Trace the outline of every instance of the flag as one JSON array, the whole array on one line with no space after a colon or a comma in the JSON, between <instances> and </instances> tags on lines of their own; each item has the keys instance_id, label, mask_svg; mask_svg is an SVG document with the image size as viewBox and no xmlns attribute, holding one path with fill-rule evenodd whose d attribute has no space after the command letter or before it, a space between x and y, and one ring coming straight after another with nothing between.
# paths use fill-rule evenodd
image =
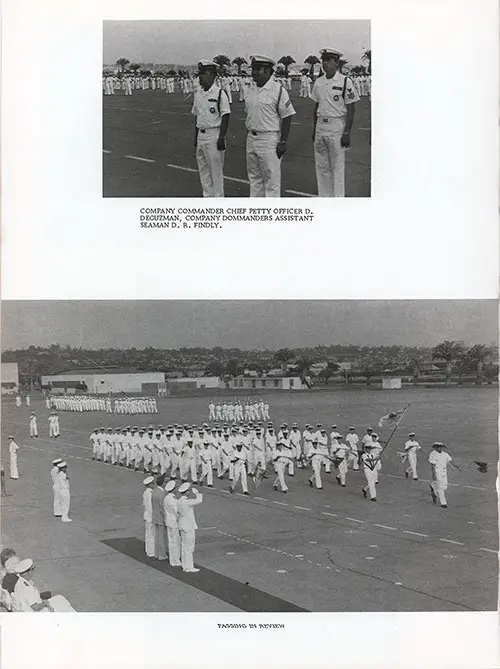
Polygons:
<instances>
[{"instance_id":1,"label":"flag","mask_svg":"<svg viewBox=\"0 0 500 669\"><path fill-rule=\"evenodd\" d=\"M384 416L379 420L378 425L381 429L385 423L395 424L399 422L405 410L405 409L395 412L391 412Z\"/></svg>"},{"instance_id":2,"label":"flag","mask_svg":"<svg viewBox=\"0 0 500 669\"><path fill-rule=\"evenodd\" d=\"M476 466L477 464L477 470L481 473L487 473L488 469L488 463L484 462L477 461L473 461Z\"/></svg>"},{"instance_id":3,"label":"flag","mask_svg":"<svg viewBox=\"0 0 500 669\"><path fill-rule=\"evenodd\" d=\"M407 459L408 454L405 452L397 452L397 454L401 462L402 463L406 461Z\"/></svg>"}]
</instances>

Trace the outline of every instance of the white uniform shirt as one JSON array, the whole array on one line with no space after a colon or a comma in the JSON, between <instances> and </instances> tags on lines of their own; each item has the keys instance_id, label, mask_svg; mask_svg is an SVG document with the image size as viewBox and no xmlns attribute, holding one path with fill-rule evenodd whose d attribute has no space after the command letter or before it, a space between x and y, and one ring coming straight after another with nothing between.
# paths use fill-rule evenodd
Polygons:
<instances>
[{"instance_id":1,"label":"white uniform shirt","mask_svg":"<svg viewBox=\"0 0 500 669\"><path fill-rule=\"evenodd\" d=\"M433 450L429 456L429 464L434 465L435 471L436 479L447 483L447 464L452 461L451 457L447 452L443 451L440 454L437 450Z\"/></svg>"},{"instance_id":2,"label":"white uniform shirt","mask_svg":"<svg viewBox=\"0 0 500 669\"><path fill-rule=\"evenodd\" d=\"M357 434L353 433L348 433L346 436L346 441L349 445L352 451L357 451L358 449L359 438Z\"/></svg>"},{"instance_id":3,"label":"white uniform shirt","mask_svg":"<svg viewBox=\"0 0 500 669\"><path fill-rule=\"evenodd\" d=\"M405 451L409 452L407 451L413 450L414 454L417 451L421 449L421 448L419 444L420 443L415 440L409 439L405 444Z\"/></svg>"},{"instance_id":4,"label":"white uniform shirt","mask_svg":"<svg viewBox=\"0 0 500 669\"><path fill-rule=\"evenodd\" d=\"M143 517L144 521L151 523L152 521L152 490L148 487L143 494L143 506L144 510Z\"/></svg>"},{"instance_id":5,"label":"white uniform shirt","mask_svg":"<svg viewBox=\"0 0 500 669\"><path fill-rule=\"evenodd\" d=\"M222 90L214 83L206 92L201 86L195 94L191 113L197 116L196 125L198 129L220 128L222 116L230 113L230 106L228 97L226 92Z\"/></svg>"},{"instance_id":6,"label":"white uniform shirt","mask_svg":"<svg viewBox=\"0 0 500 669\"><path fill-rule=\"evenodd\" d=\"M179 518L178 522L179 530L184 531L194 530L198 528L194 513L193 506L200 504L203 500L203 495L196 490L193 492L196 496L194 499L183 496L178 500L178 508Z\"/></svg>"},{"instance_id":7,"label":"white uniform shirt","mask_svg":"<svg viewBox=\"0 0 500 669\"><path fill-rule=\"evenodd\" d=\"M9 445L9 452L11 456L15 456L17 453L17 451L19 448L15 441L11 441Z\"/></svg>"},{"instance_id":8,"label":"white uniform shirt","mask_svg":"<svg viewBox=\"0 0 500 669\"><path fill-rule=\"evenodd\" d=\"M171 492L167 493L164 499L165 523L166 526L172 529L178 529L178 500L174 494Z\"/></svg>"},{"instance_id":9,"label":"white uniform shirt","mask_svg":"<svg viewBox=\"0 0 500 669\"><path fill-rule=\"evenodd\" d=\"M69 480L65 472L64 471L60 471L57 476L56 483L56 484L61 490L66 489L64 490L69 490L70 488Z\"/></svg>"},{"instance_id":10,"label":"white uniform shirt","mask_svg":"<svg viewBox=\"0 0 500 669\"><path fill-rule=\"evenodd\" d=\"M271 77L265 85L261 87L248 88L245 92L246 122L246 126L247 130L261 132L271 132L280 130L280 121L296 113L291 103L288 93L284 87Z\"/></svg>"},{"instance_id":11,"label":"white uniform shirt","mask_svg":"<svg viewBox=\"0 0 500 669\"><path fill-rule=\"evenodd\" d=\"M325 76L318 78L314 84L311 96L312 99L319 104L318 109L318 118L344 118L347 110L347 105L354 103L359 101L359 96L355 87L351 79L341 74L337 71L335 75L329 79ZM343 95L344 87L345 83L345 95Z\"/></svg>"}]
</instances>

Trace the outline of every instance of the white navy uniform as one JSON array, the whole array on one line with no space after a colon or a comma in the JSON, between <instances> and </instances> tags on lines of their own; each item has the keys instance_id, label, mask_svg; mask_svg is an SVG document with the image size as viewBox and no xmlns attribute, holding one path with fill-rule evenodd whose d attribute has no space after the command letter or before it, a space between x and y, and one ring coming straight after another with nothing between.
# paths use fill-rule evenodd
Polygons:
<instances>
[{"instance_id":1,"label":"white navy uniform","mask_svg":"<svg viewBox=\"0 0 500 669\"><path fill-rule=\"evenodd\" d=\"M315 163L319 197L345 197L345 149L341 145L341 138L344 131L347 106L359 101L359 95L351 79L337 71L334 76L329 79L325 76L318 78L314 84L311 97L318 104L316 129L314 144Z\"/></svg>"},{"instance_id":2,"label":"white navy uniform","mask_svg":"<svg viewBox=\"0 0 500 669\"><path fill-rule=\"evenodd\" d=\"M408 441L405 444L405 451L407 455L408 459L409 466L405 472L406 476L411 473L414 480L418 480L417 467L417 453L421 448L420 444L414 438L410 437Z\"/></svg>"},{"instance_id":3,"label":"white navy uniform","mask_svg":"<svg viewBox=\"0 0 500 669\"><path fill-rule=\"evenodd\" d=\"M254 86L245 90L246 126L248 132L246 148L248 178L250 182L250 197L281 197L281 161L276 154L276 150L280 136L280 127L282 119L286 118L296 113L292 105L287 90L272 77L262 87Z\"/></svg>"},{"instance_id":4,"label":"white navy uniform","mask_svg":"<svg viewBox=\"0 0 500 669\"><path fill-rule=\"evenodd\" d=\"M191 113L196 115L196 125L198 129L196 154L198 169L204 197L224 197L224 189L223 168L225 151L218 150L217 146L222 118L225 114L230 114L230 106L227 93L214 83L207 91L200 87L195 94Z\"/></svg>"}]
</instances>

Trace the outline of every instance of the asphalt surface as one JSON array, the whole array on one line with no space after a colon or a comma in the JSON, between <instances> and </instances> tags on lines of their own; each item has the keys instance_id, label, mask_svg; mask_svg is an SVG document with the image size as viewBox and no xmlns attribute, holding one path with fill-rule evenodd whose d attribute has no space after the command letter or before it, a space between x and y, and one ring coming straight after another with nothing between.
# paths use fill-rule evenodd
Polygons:
<instances>
[{"instance_id":1,"label":"asphalt surface","mask_svg":"<svg viewBox=\"0 0 500 669\"><path fill-rule=\"evenodd\" d=\"M169 95L159 90L133 91L133 96L125 96L122 91L117 91L114 96L103 96L103 196L108 197L202 197L193 142L194 136L194 118L191 114L192 94L187 100L180 91ZM282 197L317 196L317 188L311 135L314 101L299 97L299 83L293 82L291 97L297 115L293 117L287 152L282 163ZM371 176L371 101L365 97L357 103L350 148L346 155L346 197L369 197ZM249 197L249 187L246 168L245 147L246 137L244 104L233 97L231 117L227 138L227 148L224 168L226 197Z\"/></svg>"},{"instance_id":2,"label":"asphalt surface","mask_svg":"<svg viewBox=\"0 0 500 669\"><path fill-rule=\"evenodd\" d=\"M485 475L463 465L462 472L449 472L448 510L433 505L428 490L429 471L424 454L420 459L420 482L406 480L397 457L389 453L384 459L376 504L362 498L363 474L349 471L345 490L337 486L334 474L324 476L324 489L319 492L308 487L309 470L298 471L288 482L290 490L287 495L272 490L272 477L256 488L250 481L251 497L228 493L228 481L214 480L214 490L203 489L204 501L196 510L198 525L194 563L202 570L192 575L173 574L168 566L148 560L143 554L142 473L92 461L88 435L95 426L183 422L201 422L206 419L207 398L158 400L160 414L153 416L108 416L104 414L60 412L61 438L49 440L44 402L35 396L30 407L16 408L12 399L3 401L2 432L8 496L3 499L2 544L14 547L20 555L34 557L40 585L65 595L78 611L268 611L273 610L342 611L458 611L497 610L498 540L494 466ZM490 433L496 434L496 390L448 391L449 404L432 392L421 391L394 396L389 393L300 393L268 396L275 421L307 418L326 421L334 403L336 417L363 415L373 422L390 398L394 409L412 395L411 426L426 446L425 425L433 411L447 440L457 434L454 453L463 457L474 443L483 457L495 457ZM71 480L71 525L52 518L51 460L61 455L68 461ZM7 434L14 433L19 444L19 482L8 479ZM37 412L40 438L29 439L28 418L31 408ZM410 422L399 428L393 450L399 449ZM449 428L443 427L445 414L450 414ZM466 433L462 444L457 435Z\"/></svg>"}]
</instances>

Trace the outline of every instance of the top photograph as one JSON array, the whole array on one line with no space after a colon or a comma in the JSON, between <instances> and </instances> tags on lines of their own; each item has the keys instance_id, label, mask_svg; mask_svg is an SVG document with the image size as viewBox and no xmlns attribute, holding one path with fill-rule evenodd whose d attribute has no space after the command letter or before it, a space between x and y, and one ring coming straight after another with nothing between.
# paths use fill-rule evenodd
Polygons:
<instances>
[{"instance_id":1,"label":"top photograph","mask_svg":"<svg viewBox=\"0 0 500 669\"><path fill-rule=\"evenodd\" d=\"M103 196L112 198L281 197L371 197L371 109L372 63L370 21L366 20L215 20L205 21L195 20L103 21L103 57L102 74L103 110Z\"/></svg>"}]
</instances>

